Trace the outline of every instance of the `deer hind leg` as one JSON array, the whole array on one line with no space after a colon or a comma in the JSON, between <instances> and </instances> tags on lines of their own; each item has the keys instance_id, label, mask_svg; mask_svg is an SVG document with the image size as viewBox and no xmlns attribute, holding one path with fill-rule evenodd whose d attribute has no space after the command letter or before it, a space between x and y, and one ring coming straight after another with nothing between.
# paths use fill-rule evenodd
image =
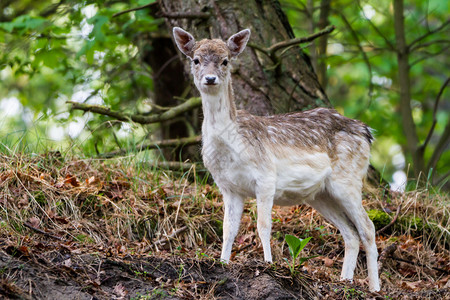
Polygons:
<instances>
[{"instance_id":1,"label":"deer hind leg","mask_svg":"<svg viewBox=\"0 0 450 300\"><path fill-rule=\"evenodd\" d=\"M361 188L352 187L350 184L341 184L335 182L333 190L333 194L339 202L339 204L343 209L345 214L357 230L360 239L366 252L369 286L370 290L375 291L379 291L380 287L377 264L378 253L375 238L375 228L372 221L371 221L362 205L361 194Z\"/></svg>"},{"instance_id":2,"label":"deer hind leg","mask_svg":"<svg viewBox=\"0 0 450 300\"><path fill-rule=\"evenodd\" d=\"M370 290L375 291L380 291L380 286L378 274L377 260L378 258L378 252L375 240L375 228L372 221L371 221L361 203L361 202L357 203L351 203L353 204L346 207L348 216L353 223L356 227L363 245L366 252L367 264L368 271L369 285Z\"/></svg>"},{"instance_id":3,"label":"deer hind leg","mask_svg":"<svg viewBox=\"0 0 450 300\"><path fill-rule=\"evenodd\" d=\"M224 205L224 211L223 234L223 243L221 257L222 262L229 262L231 254L232 246L235 238L238 232L242 214L243 210L244 204L242 197L227 193L223 193Z\"/></svg>"},{"instance_id":4,"label":"deer hind leg","mask_svg":"<svg viewBox=\"0 0 450 300\"><path fill-rule=\"evenodd\" d=\"M341 275L341 280L352 280L357 261L359 250L360 241L358 233L355 227L347 217L343 209L335 203L331 197L321 197L310 203L310 205L320 213L326 219L339 229L340 232L343 237L345 244L345 252L343 265Z\"/></svg>"}]
</instances>

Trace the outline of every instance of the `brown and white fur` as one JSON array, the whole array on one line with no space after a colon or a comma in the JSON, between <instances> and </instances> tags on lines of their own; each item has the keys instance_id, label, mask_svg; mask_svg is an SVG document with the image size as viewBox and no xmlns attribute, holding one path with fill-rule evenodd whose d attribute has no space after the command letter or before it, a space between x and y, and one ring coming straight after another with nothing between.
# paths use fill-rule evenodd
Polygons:
<instances>
[{"instance_id":1,"label":"brown and white fur","mask_svg":"<svg viewBox=\"0 0 450 300\"><path fill-rule=\"evenodd\" d=\"M265 261L272 262L270 243L271 229L271 213L273 205L294 205L308 203L339 229L345 241L345 255L341 276L342 280L352 280L361 241L366 251L370 290L376 291L380 289L377 267L377 251L374 227L363 207L361 197L362 184L368 168L372 136L368 127L361 122L344 117L332 109L320 108L307 111L288 114L260 117L235 108L229 62L243 51L250 37L250 30L246 29L230 37L226 43L219 39L195 41L192 35L180 28L174 27L173 32L176 43L181 52L191 59L191 69L195 83L201 94L204 114L202 129L202 153L204 162L222 193L224 201L223 245L221 259L227 263L230 258L233 242L237 234L246 197L257 197L257 229L262 242Z\"/></svg>"}]
</instances>

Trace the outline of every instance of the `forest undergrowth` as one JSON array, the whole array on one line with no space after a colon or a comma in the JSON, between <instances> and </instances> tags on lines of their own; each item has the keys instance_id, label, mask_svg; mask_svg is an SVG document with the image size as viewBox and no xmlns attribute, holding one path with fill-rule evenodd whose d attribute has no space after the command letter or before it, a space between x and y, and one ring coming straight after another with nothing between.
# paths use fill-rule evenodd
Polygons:
<instances>
[{"instance_id":1,"label":"forest undergrowth","mask_svg":"<svg viewBox=\"0 0 450 300\"><path fill-rule=\"evenodd\" d=\"M273 211L272 250L275 263L271 266L262 262L263 254L256 228L256 205L254 200L249 200L245 207L240 230L234 246L230 266L219 263L221 244L223 211L221 195L208 176L193 167L188 172L175 172L157 169L145 162L139 162L132 156L106 160L67 158L59 152L50 152L43 155L0 154L0 294L7 298L30 299L65 299L66 295L79 299L258 299L309 299L320 298L353 299L450 299L450 199L448 195L431 190L416 190L403 193L396 193L382 189L367 189L363 196L365 207L376 226L382 291L376 294L367 291L365 253L361 250L353 283L339 281L344 251L343 239L337 230L309 206L275 207ZM297 268L293 275L284 259L289 257L288 247L284 239L286 233L302 238L313 237L300 256L316 256Z\"/></svg>"}]
</instances>

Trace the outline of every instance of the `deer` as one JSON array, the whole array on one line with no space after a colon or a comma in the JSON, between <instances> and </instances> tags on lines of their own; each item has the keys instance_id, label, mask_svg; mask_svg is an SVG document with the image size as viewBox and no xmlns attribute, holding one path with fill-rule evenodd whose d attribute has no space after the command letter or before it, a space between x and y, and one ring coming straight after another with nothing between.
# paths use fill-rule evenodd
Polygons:
<instances>
[{"instance_id":1,"label":"deer","mask_svg":"<svg viewBox=\"0 0 450 300\"><path fill-rule=\"evenodd\" d=\"M272 263L271 247L272 213L273 205L288 206L303 204L310 205L339 230L345 243L345 251L340 280L353 281L361 241L366 252L369 287L370 291L380 291L377 263L378 254L375 238L375 229L362 204L362 188L369 164L370 150L373 139L370 127L360 121L344 117L334 109L320 108L299 112L266 116L257 116L236 108L232 86L230 61L243 52L250 38L250 29L245 29L231 36L226 42L220 39L203 39L197 42L190 33L178 27L173 27L174 41L178 48L190 61L194 83L201 95L203 112L202 135L202 156L204 164L211 174L223 197L224 218L223 225L223 242L220 260L227 264L230 260L232 246L239 229L246 198L256 198L257 230L263 249L265 262Z\"/></svg>"}]
</instances>

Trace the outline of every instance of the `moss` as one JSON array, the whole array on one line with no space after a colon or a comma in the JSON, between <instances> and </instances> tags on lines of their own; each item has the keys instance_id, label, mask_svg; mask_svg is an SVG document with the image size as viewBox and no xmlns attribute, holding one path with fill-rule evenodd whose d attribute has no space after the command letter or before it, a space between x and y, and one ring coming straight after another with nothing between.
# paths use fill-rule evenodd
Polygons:
<instances>
[{"instance_id":1,"label":"moss","mask_svg":"<svg viewBox=\"0 0 450 300\"><path fill-rule=\"evenodd\" d=\"M38 190L33 192L33 196L37 203L41 204L39 205L43 205L47 204L46 196L45 195L42 191Z\"/></svg>"},{"instance_id":2,"label":"moss","mask_svg":"<svg viewBox=\"0 0 450 300\"><path fill-rule=\"evenodd\" d=\"M391 218L386 212L374 209L367 211L367 214L374 224L376 230L378 230L384 227L390 223L391 219Z\"/></svg>"},{"instance_id":3,"label":"moss","mask_svg":"<svg viewBox=\"0 0 450 300\"><path fill-rule=\"evenodd\" d=\"M219 237L222 237L223 233L223 221L221 220L216 220L218 219L211 221L212 226L214 229L214 230Z\"/></svg>"}]
</instances>

